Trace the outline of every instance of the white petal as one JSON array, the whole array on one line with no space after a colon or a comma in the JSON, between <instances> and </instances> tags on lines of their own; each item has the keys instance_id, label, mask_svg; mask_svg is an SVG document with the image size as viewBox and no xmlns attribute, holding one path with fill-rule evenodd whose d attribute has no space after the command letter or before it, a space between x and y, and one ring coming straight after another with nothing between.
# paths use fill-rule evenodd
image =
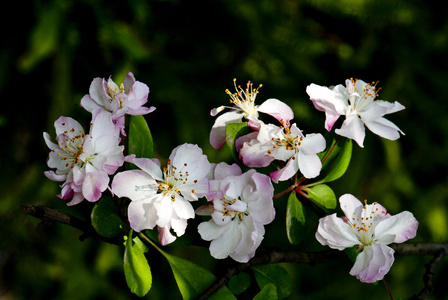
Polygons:
<instances>
[{"instance_id":1,"label":"white petal","mask_svg":"<svg viewBox=\"0 0 448 300\"><path fill-rule=\"evenodd\" d=\"M415 237L418 226L418 222L413 215L413 214L407 211L398 214L390 217L380 222L375 228L375 236L378 240L378 242L383 243L382 238L388 235L394 235L395 239L392 241L396 243L401 243Z\"/></svg>"},{"instance_id":2,"label":"white petal","mask_svg":"<svg viewBox=\"0 0 448 300\"><path fill-rule=\"evenodd\" d=\"M365 130L364 125L360 118L356 115L351 115L344 121L341 128L335 130L335 133L342 136L355 140L360 147L363 147L363 143L365 136Z\"/></svg>"},{"instance_id":3,"label":"white petal","mask_svg":"<svg viewBox=\"0 0 448 300\"><path fill-rule=\"evenodd\" d=\"M372 283L383 279L390 269L394 261L394 250L386 245L380 244L374 244L371 246L365 247L363 251L357 257L354 265L350 271L350 274L357 277L361 282Z\"/></svg>"},{"instance_id":4,"label":"white petal","mask_svg":"<svg viewBox=\"0 0 448 300\"><path fill-rule=\"evenodd\" d=\"M345 222L340 218L337 217L335 213L331 215L327 216L320 219L318 227L316 234L316 239L323 245L327 245L331 248L341 250L360 244L356 235L355 231Z\"/></svg>"},{"instance_id":5,"label":"white petal","mask_svg":"<svg viewBox=\"0 0 448 300\"><path fill-rule=\"evenodd\" d=\"M365 124L373 133L377 134L377 135L390 140L396 140L400 137L400 133L404 134L395 124L388 120L384 118L379 118L374 121L370 122L365 122Z\"/></svg>"},{"instance_id":6,"label":"white petal","mask_svg":"<svg viewBox=\"0 0 448 300\"><path fill-rule=\"evenodd\" d=\"M231 222L227 230L218 238L212 241L210 245L210 252L213 257L217 259L222 259L227 258L229 254L233 252L235 248L241 240L241 232L236 222Z\"/></svg>"},{"instance_id":7,"label":"white petal","mask_svg":"<svg viewBox=\"0 0 448 300\"><path fill-rule=\"evenodd\" d=\"M292 110L288 105L277 99L269 99L265 101L258 107L258 111L264 113L268 114L272 116L278 120L280 122L285 121L283 122L288 122L294 118L294 115Z\"/></svg>"},{"instance_id":8,"label":"white petal","mask_svg":"<svg viewBox=\"0 0 448 300\"><path fill-rule=\"evenodd\" d=\"M318 176L319 175L322 168L322 164L321 161L317 155L318 154L306 154L301 152L300 150L297 156L298 164L300 171L303 175L304 177L309 178L314 178Z\"/></svg>"},{"instance_id":9,"label":"white petal","mask_svg":"<svg viewBox=\"0 0 448 300\"><path fill-rule=\"evenodd\" d=\"M119 197L126 197L134 201L140 201L147 198L151 195L155 195L157 192L156 181L150 176L146 173L140 170L131 170L127 171L121 172L115 175L111 186L112 192Z\"/></svg>"},{"instance_id":10,"label":"white petal","mask_svg":"<svg viewBox=\"0 0 448 300\"><path fill-rule=\"evenodd\" d=\"M147 199L147 200L135 202L131 202L128 207L128 217L130 224L131 228L139 232L145 229L152 229L156 226L157 216L157 211L152 203L152 199Z\"/></svg>"},{"instance_id":11,"label":"white petal","mask_svg":"<svg viewBox=\"0 0 448 300\"><path fill-rule=\"evenodd\" d=\"M355 213L360 216L363 206L362 202L351 194L344 194L339 198L340 206L345 215L349 218L351 218Z\"/></svg>"}]
</instances>

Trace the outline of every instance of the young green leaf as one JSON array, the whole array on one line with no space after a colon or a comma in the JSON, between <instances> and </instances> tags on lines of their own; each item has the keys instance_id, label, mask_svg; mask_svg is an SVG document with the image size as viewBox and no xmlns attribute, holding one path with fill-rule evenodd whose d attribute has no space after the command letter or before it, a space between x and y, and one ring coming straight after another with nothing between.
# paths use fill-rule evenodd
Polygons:
<instances>
[{"instance_id":1,"label":"young green leaf","mask_svg":"<svg viewBox=\"0 0 448 300\"><path fill-rule=\"evenodd\" d=\"M128 139L128 154L135 154L139 158L154 158L154 146L152 136L149 128L144 116L140 115L130 117Z\"/></svg>"},{"instance_id":2,"label":"young green leaf","mask_svg":"<svg viewBox=\"0 0 448 300\"><path fill-rule=\"evenodd\" d=\"M302 203L298 199L294 191L289 195L288 200L286 214L286 222L287 236L290 243L295 245L299 243L302 239L304 235L306 218L305 217L305 212Z\"/></svg>"},{"instance_id":3,"label":"young green leaf","mask_svg":"<svg viewBox=\"0 0 448 300\"><path fill-rule=\"evenodd\" d=\"M278 298L281 299L287 297L291 292L291 280L287 271L283 268L277 265L271 264L265 265L257 265L251 267L254 273L255 278L261 290L266 284L274 283L277 288Z\"/></svg>"},{"instance_id":4,"label":"young green leaf","mask_svg":"<svg viewBox=\"0 0 448 300\"><path fill-rule=\"evenodd\" d=\"M250 276L246 273L242 272L232 277L229 281L228 285L230 290L236 295L237 295L243 292L248 289L251 284L251 280Z\"/></svg>"},{"instance_id":5,"label":"young green leaf","mask_svg":"<svg viewBox=\"0 0 448 300\"><path fill-rule=\"evenodd\" d=\"M324 184L319 184L306 189L304 189L308 194L308 195L313 202L319 206L324 208L327 209L335 209L337 205L337 201L336 196L333 190L328 186Z\"/></svg>"},{"instance_id":6,"label":"young green leaf","mask_svg":"<svg viewBox=\"0 0 448 300\"><path fill-rule=\"evenodd\" d=\"M338 145L335 145L335 140L330 148L333 149L331 153L323 164L322 170L322 179L318 182L324 183L333 181L341 177L346 171L349 165L351 159L352 151L352 139L339 140Z\"/></svg>"},{"instance_id":7,"label":"young green leaf","mask_svg":"<svg viewBox=\"0 0 448 300\"><path fill-rule=\"evenodd\" d=\"M237 161L239 160L238 158L238 154L235 147L235 143L236 139L242 136L252 132L247 122L243 122L239 123L231 123L226 125L226 143L230 150L233 158Z\"/></svg>"},{"instance_id":8,"label":"young green leaf","mask_svg":"<svg viewBox=\"0 0 448 300\"><path fill-rule=\"evenodd\" d=\"M199 266L189 261L175 256L167 253L160 250L161 252L169 262L178 286L184 300L196 298L198 296L210 286L216 279L216 278L213 274Z\"/></svg>"},{"instance_id":9,"label":"young green leaf","mask_svg":"<svg viewBox=\"0 0 448 300\"><path fill-rule=\"evenodd\" d=\"M118 214L119 212L118 208L115 202L112 198L108 197L103 197L95 204L92 210L91 215L91 221L92 225L98 234L107 238L111 238L119 234L121 230L121 226L123 223Z\"/></svg>"},{"instance_id":10,"label":"young green leaf","mask_svg":"<svg viewBox=\"0 0 448 300\"><path fill-rule=\"evenodd\" d=\"M257 293L253 299L254 300L266 300L279 299L276 285L273 283L269 283L263 287L259 293Z\"/></svg>"},{"instance_id":11,"label":"young green leaf","mask_svg":"<svg viewBox=\"0 0 448 300\"><path fill-rule=\"evenodd\" d=\"M152 283L152 276L151 272L150 267L142 249L139 245L132 240L132 235L133 231L131 230L128 238L126 242L124 257L124 271L127 284L131 291L133 293L140 297L142 297L147 294L151 287Z\"/></svg>"}]
</instances>

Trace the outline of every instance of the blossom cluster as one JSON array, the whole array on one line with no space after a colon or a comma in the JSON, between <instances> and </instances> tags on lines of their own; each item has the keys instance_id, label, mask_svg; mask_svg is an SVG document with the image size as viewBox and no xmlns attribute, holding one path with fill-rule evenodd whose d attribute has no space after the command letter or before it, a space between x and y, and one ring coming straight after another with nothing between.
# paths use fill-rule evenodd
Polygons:
<instances>
[{"instance_id":1,"label":"blossom cluster","mask_svg":"<svg viewBox=\"0 0 448 300\"><path fill-rule=\"evenodd\" d=\"M216 118L210 133L210 144L219 151L227 141L226 128L229 124L247 122L250 133L238 137L234 144L240 163L245 166L244 170L237 164L211 163L198 145L185 143L174 148L164 166L157 158L126 155L122 139L126 134L125 115L143 115L153 112L156 108L143 106L148 102L149 87L136 79L130 71L119 86L110 79L94 78L88 93L81 100L81 106L92 114L89 134L75 119L61 116L55 123L56 143L52 142L49 134L45 132L43 137L50 151L47 163L50 170L44 173L51 180L62 182L59 198L70 200L67 205L76 205L85 200L96 203L107 189L116 197L129 199L126 216L130 227L137 232L157 229L160 245L168 245L185 234L189 220L198 216L202 219L197 230L202 239L210 242L210 254L217 259L230 257L239 262L247 262L254 256L265 235L265 226L273 222L276 214L274 206L274 184L283 181L297 182L297 176L312 180L320 175L323 165L319 155L328 147L324 136L319 133L303 133L295 122L293 110L279 99L269 98L259 105L254 103L262 85L257 88L249 81L244 89L234 81L235 93L225 90L233 107L222 106L212 109L210 113L213 118L226 109L229 110ZM339 250L356 246L359 254L350 273L364 282L374 282L383 278L393 263L393 250L387 244L403 242L415 236L418 224L411 212L403 212L391 217L380 204L364 205L352 195L346 194L340 198L341 209L347 215L341 219L332 214L320 219L316 234L317 242ZM365 126L377 135L390 140L398 139L403 132L383 116L404 109L401 104L377 100L376 83L369 84L361 80L348 79L345 84L330 88L311 84L305 89L317 110L326 112L325 129L330 132L338 118L345 115L341 128L334 130L337 135L354 140L362 148L365 135ZM276 169L265 175L255 169L274 165ZM260 113L270 115L278 124L265 123ZM124 170L124 161L136 166L130 170Z\"/></svg>"}]
</instances>

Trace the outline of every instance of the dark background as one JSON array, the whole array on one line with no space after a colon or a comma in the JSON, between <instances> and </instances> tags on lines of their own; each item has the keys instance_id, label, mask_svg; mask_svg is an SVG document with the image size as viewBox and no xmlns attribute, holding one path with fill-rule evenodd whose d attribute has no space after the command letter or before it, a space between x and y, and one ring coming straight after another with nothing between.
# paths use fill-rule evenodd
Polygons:
<instances>
[{"instance_id":1,"label":"dark background","mask_svg":"<svg viewBox=\"0 0 448 300\"><path fill-rule=\"evenodd\" d=\"M395 142L386 141L367 131L364 150L355 145L352 162L346 176L330 184L338 197L347 192L370 202L379 201L393 214L410 210L421 223L415 241L447 242L448 238L447 202L448 188L447 171L448 137L447 99L448 61L448 21L445 10L426 1L344 0L270 1L266 0L240 1L101 1L50 0L14 2L3 11L0 56L0 94L3 98L0 112L1 152L0 163L0 299L132 299L124 280L121 248L91 239L79 242L80 231L61 224L37 227L39 221L23 214L19 204L45 205L87 219L92 206L89 202L68 208L65 201L54 197L60 192L58 184L43 177L48 152L42 137L44 130L54 136L53 122L61 115L73 117L87 127L91 115L80 107L80 100L88 91L93 77L111 77L120 84L128 70L150 87L148 106L156 106L158 110L146 116L156 144L156 156L164 161L175 146L186 142L198 144L213 162L231 161L228 150L217 152L209 146L208 135L214 120L209 114L210 109L228 103L225 88L233 89L233 77L243 86L248 79L263 86L257 99L259 104L267 98L278 98L293 107L297 125L306 132L324 132L324 114L315 110L305 91L308 84L336 85L351 77L380 82L379 99L398 101L407 109L387 117L407 134ZM388 298L384 285L364 285L348 274L351 266L340 262L316 266L285 265L293 280L293 299ZM399 256L387 277L395 298L407 299L423 287L424 266L432 257ZM149 260L155 281L147 299L180 297L167 263L154 251ZM216 271L206 248L179 247L168 250ZM447 270L446 259L436 270L434 300L448 296L440 275ZM284 239L284 225L278 222L269 228ZM278 217L285 215L281 204L276 204ZM276 240L267 240L267 246L276 245Z\"/></svg>"}]
</instances>

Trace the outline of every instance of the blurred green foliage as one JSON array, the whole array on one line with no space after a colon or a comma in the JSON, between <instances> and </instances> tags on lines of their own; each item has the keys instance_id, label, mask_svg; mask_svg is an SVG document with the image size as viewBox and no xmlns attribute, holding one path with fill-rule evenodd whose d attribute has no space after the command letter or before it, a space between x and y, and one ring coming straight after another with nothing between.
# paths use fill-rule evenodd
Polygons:
<instances>
[{"instance_id":1,"label":"blurred green foliage","mask_svg":"<svg viewBox=\"0 0 448 300\"><path fill-rule=\"evenodd\" d=\"M119 83L128 71L150 87L149 105L157 106L156 111L146 116L154 139L156 156L165 160L174 147L186 142L199 144L213 162L232 159L229 151L213 151L207 139L214 120L209 114L210 109L227 103L226 88L232 89L234 76L243 84L248 80L264 84L257 99L279 98L293 108L298 126L306 132L323 132L324 114L314 109L305 92L307 84L336 85L351 77L380 82L380 99L401 102L407 109L389 117L407 134L398 141L391 143L368 132L364 150L354 145L352 162L347 173L340 179L330 184L338 196L347 193L384 204L392 214L405 210L412 211L421 224L415 241L448 241L447 197L448 193L448 102L444 93L448 76L448 21L444 9L426 1L352 0L334 1L330 0L172 1L35 0L11 3L5 14L20 11L13 22L3 17L3 33L0 51L0 88L4 104L0 111L0 128L2 139L0 162L0 299L79 299L81 292L84 299L132 299L125 282L122 263L123 249L91 239L79 241L80 231L60 224L37 225L39 221L23 214L19 208L22 203L46 205L85 219L93 206L88 203L66 208L65 201L55 198L59 191L58 184L43 177L47 152L42 136L44 130L54 135L53 122L61 115L70 116L87 125L91 116L78 105L94 77L112 78ZM384 287L363 284L347 274L351 267L340 262L316 266L284 265L293 279L291 299L387 298ZM395 297L407 299L423 287L424 265L431 257L398 257L387 278ZM156 252L149 252L149 261L153 274L153 287L146 298L180 298L167 262ZM185 247L168 249L172 253L190 259L213 271L222 266L209 259L207 248ZM267 228L267 232L277 232L285 238L284 221L286 196L277 200L278 221ZM435 290L431 299L439 299L448 296L440 275L448 269L446 261L436 269ZM266 238L267 246L277 245L275 240Z\"/></svg>"}]
</instances>

